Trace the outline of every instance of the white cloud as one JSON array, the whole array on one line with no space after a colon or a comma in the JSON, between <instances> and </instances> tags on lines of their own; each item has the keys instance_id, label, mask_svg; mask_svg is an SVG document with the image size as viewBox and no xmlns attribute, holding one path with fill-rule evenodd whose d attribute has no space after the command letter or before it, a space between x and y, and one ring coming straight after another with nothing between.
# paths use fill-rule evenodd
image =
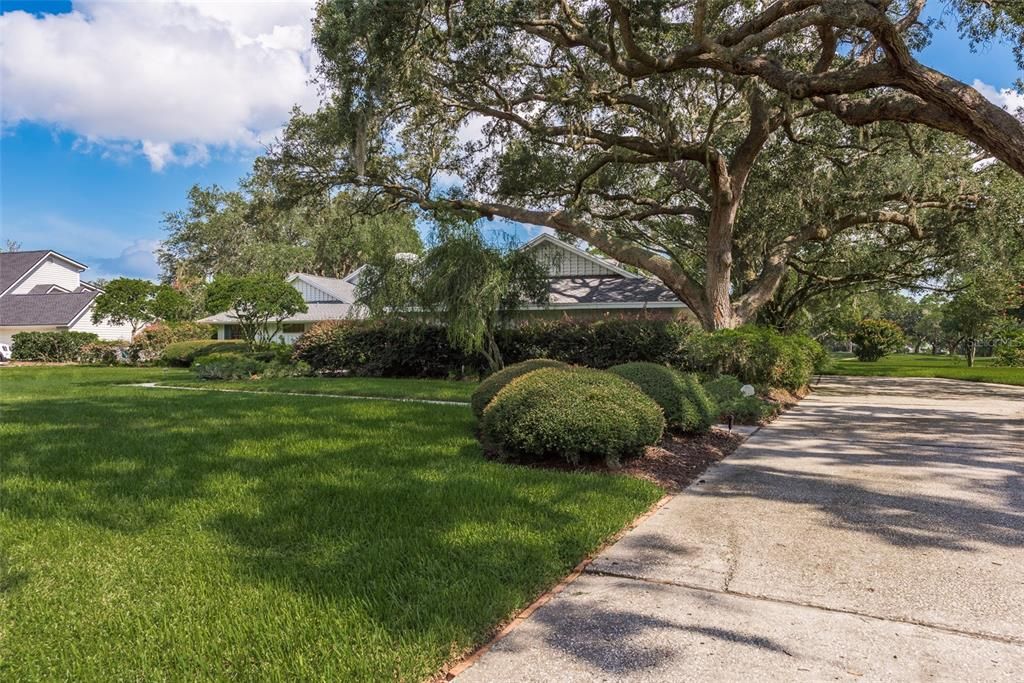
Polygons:
<instances>
[{"instance_id":1,"label":"white cloud","mask_svg":"<svg viewBox=\"0 0 1024 683\"><path fill-rule=\"evenodd\" d=\"M132 277L154 279L158 277L160 270L154 251L160 244L158 240L136 239L122 250L119 256L111 258L103 258L93 259L89 264L91 269L83 276L87 279L112 279L118 277Z\"/></svg>"},{"instance_id":2,"label":"white cloud","mask_svg":"<svg viewBox=\"0 0 1024 683\"><path fill-rule=\"evenodd\" d=\"M0 14L0 76L4 85L2 116L4 127L27 121L48 124L80 135L86 148L105 147L116 157L127 152L144 156L155 171L169 164L203 163L214 149L252 149L273 139L295 104L308 108L316 105L315 88L309 84L314 59L310 44L313 0L263 2L211 0L154 0L135 2L74 1L72 13L37 17L22 11Z\"/></svg>"},{"instance_id":3,"label":"white cloud","mask_svg":"<svg viewBox=\"0 0 1024 683\"><path fill-rule=\"evenodd\" d=\"M990 85L985 83L979 79L975 79L972 84L975 89L987 99L1015 114L1020 110L1024 110L1024 93L1018 91L1010 88L998 89Z\"/></svg>"}]
</instances>

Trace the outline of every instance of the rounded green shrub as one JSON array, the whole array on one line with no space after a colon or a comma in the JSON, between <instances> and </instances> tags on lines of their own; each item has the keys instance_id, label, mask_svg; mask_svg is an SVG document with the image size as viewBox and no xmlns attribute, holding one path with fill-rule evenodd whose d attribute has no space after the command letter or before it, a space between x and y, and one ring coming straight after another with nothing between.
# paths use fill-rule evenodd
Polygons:
<instances>
[{"instance_id":1,"label":"rounded green shrub","mask_svg":"<svg viewBox=\"0 0 1024 683\"><path fill-rule=\"evenodd\" d=\"M573 464L591 460L601 460L614 467L624 458L640 454L645 446L657 444L665 425L662 409L634 384L615 374L586 368L548 368L539 369L517 377L500 390L484 411L482 423L482 435L485 445L503 457L528 460L555 457L562 458Z\"/></svg>"},{"instance_id":2,"label":"rounded green shrub","mask_svg":"<svg viewBox=\"0 0 1024 683\"><path fill-rule=\"evenodd\" d=\"M478 419L482 416L486 407L500 390L515 378L538 369L548 367L557 367L564 368L568 366L561 361L540 358L528 360L508 366L490 375L481 382L471 396L471 408Z\"/></svg>"},{"instance_id":3,"label":"rounded green shrub","mask_svg":"<svg viewBox=\"0 0 1024 683\"><path fill-rule=\"evenodd\" d=\"M852 339L855 348L854 352L858 360L865 362L876 362L886 355L896 352L906 341L901 327L892 321L877 319L864 319L857 323Z\"/></svg>"},{"instance_id":4,"label":"rounded green shrub","mask_svg":"<svg viewBox=\"0 0 1024 683\"><path fill-rule=\"evenodd\" d=\"M663 409L668 427L675 430L690 432L705 432L713 423L716 416L716 409L713 402L696 379L673 368L654 363L642 362L633 362L610 367L609 371L634 383Z\"/></svg>"}]
</instances>

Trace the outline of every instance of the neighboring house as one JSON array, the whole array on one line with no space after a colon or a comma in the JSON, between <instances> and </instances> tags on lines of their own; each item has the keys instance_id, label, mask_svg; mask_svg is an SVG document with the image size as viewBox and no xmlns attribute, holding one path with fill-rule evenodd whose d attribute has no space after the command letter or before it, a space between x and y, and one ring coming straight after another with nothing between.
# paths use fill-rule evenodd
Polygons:
<instances>
[{"instance_id":1,"label":"neighboring house","mask_svg":"<svg viewBox=\"0 0 1024 683\"><path fill-rule=\"evenodd\" d=\"M321 321L364 317L361 307L355 304L356 295L355 288L361 268L357 269L344 278L332 278L300 273L291 274L286 278L301 294L308 307L307 312L298 314L283 321L280 333L275 339L291 344L310 326ZM233 312L222 312L202 319L198 322L216 325L218 339L241 339L241 331Z\"/></svg>"},{"instance_id":2,"label":"neighboring house","mask_svg":"<svg viewBox=\"0 0 1024 683\"><path fill-rule=\"evenodd\" d=\"M95 333L103 340L131 340L131 329L130 325L115 325L104 322L97 324L92 323L92 311L94 300L103 291L98 287L82 280L80 276L87 266L54 251L0 252L0 343L10 343L14 334L26 331L70 331Z\"/></svg>"},{"instance_id":3,"label":"neighboring house","mask_svg":"<svg viewBox=\"0 0 1024 683\"><path fill-rule=\"evenodd\" d=\"M603 317L659 317L682 318L691 317L688 308L666 287L654 279L625 270L613 261L596 256L547 234L542 234L520 248L533 251L537 259L547 266L550 278L550 302L544 305L524 305L517 315L518 319L555 318L593 319ZM344 278L330 278L301 273L290 274L287 279L303 296L310 310L285 320L277 340L292 343L311 325L321 321L360 318L365 317L365 310L354 302L361 267ZM234 339L241 337L236 318L229 312L222 312L199 321L218 326L218 339Z\"/></svg>"}]
</instances>

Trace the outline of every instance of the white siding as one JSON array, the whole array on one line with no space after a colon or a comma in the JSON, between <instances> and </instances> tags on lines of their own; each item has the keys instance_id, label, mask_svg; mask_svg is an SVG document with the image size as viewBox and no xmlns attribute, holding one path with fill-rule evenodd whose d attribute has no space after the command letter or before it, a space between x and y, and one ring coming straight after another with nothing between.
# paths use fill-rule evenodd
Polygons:
<instances>
[{"instance_id":1,"label":"white siding","mask_svg":"<svg viewBox=\"0 0 1024 683\"><path fill-rule=\"evenodd\" d=\"M340 300L335 296L318 288L313 286L301 279L295 279L292 283L295 288L302 294L304 301L308 303L315 302L337 302Z\"/></svg>"},{"instance_id":2,"label":"white siding","mask_svg":"<svg viewBox=\"0 0 1024 683\"><path fill-rule=\"evenodd\" d=\"M25 294L34 287L41 284L50 285L57 285L69 291L75 291L80 285L80 273L61 259L51 256L36 268L25 280L12 290L9 294Z\"/></svg>"},{"instance_id":3,"label":"white siding","mask_svg":"<svg viewBox=\"0 0 1024 683\"><path fill-rule=\"evenodd\" d=\"M101 340L116 340L131 341L131 325L113 325L104 321L96 325L92 321L92 306L90 306L73 325L68 328L70 331L81 332L89 332L97 334Z\"/></svg>"},{"instance_id":4,"label":"white siding","mask_svg":"<svg viewBox=\"0 0 1024 683\"><path fill-rule=\"evenodd\" d=\"M619 274L607 267L568 250L549 243L543 243L534 248L533 254L541 263L547 265L550 277L605 276L619 276Z\"/></svg>"}]
</instances>

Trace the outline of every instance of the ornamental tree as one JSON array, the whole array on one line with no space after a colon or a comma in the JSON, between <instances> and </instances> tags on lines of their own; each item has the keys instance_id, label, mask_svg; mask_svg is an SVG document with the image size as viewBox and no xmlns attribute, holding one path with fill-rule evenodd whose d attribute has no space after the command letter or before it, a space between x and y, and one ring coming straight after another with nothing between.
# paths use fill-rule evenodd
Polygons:
<instances>
[{"instance_id":1,"label":"ornamental tree","mask_svg":"<svg viewBox=\"0 0 1024 683\"><path fill-rule=\"evenodd\" d=\"M274 275L258 275L242 276L220 275L207 286L206 307L210 314L226 311L228 315L237 321L244 339L251 345L266 344L272 341L280 331L284 320L301 312L306 312L308 308L301 295L291 284Z\"/></svg>"},{"instance_id":2,"label":"ornamental tree","mask_svg":"<svg viewBox=\"0 0 1024 683\"><path fill-rule=\"evenodd\" d=\"M95 299L92 311L92 322L97 324L105 320L116 325L130 325L132 338L143 325L154 319L153 300L158 290L157 285L147 279L125 278L117 278L105 284L102 291Z\"/></svg>"},{"instance_id":3,"label":"ornamental tree","mask_svg":"<svg viewBox=\"0 0 1024 683\"><path fill-rule=\"evenodd\" d=\"M909 132L894 112L907 102L875 101L861 131L841 123L858 112L862 97L845 80L848 69L861 73L857 55L872 55L864 69L877 80L894 68L868 49L862 16L878 18L878 10L843 0L764 3L744 1L659 3L483 2L392 2L361 0L321 3L314 29L325 101L318 113L294 115L281 142L258 165L258 175L288 197L319 194L339 188L362 188L429 212L457 210L545 227L579 238L623 263L654 275L681 298L707 329L733 327L753 320L780 288L799 254L843 241L888 249L893 240L932 240L941 224L977 207L980 198L955 175L922 172L934 155L914 152L920 141L934 148L952 144ZM743 205L750 189L774 184L785 192L812 186L823 200L798 203L800 213L767 200L759 220L747 221ZM988 117L1002 132L991 148L1016 156L1005 144L1017 124L1006 112L977 104L972 121ZM830 187L829 174L854 166L875 183L853 183L841 193ZM801 89L782 88L775 75L809 71ZM938 125L929 103L917 107L925 124L967 135L960 127ZM889 169L882 158L897 148L901 162ZM476 128L480 135L460 140L459 131ZM972 154L961 154L958 168L969 167ZM457 193L447 189L454 176L463 183ZM857 236L867 231L877 233L871 242ZM840 18L856 9L857 21ZM841 80L837 94L825 86Z\"/></svg>"}]
</instances>

